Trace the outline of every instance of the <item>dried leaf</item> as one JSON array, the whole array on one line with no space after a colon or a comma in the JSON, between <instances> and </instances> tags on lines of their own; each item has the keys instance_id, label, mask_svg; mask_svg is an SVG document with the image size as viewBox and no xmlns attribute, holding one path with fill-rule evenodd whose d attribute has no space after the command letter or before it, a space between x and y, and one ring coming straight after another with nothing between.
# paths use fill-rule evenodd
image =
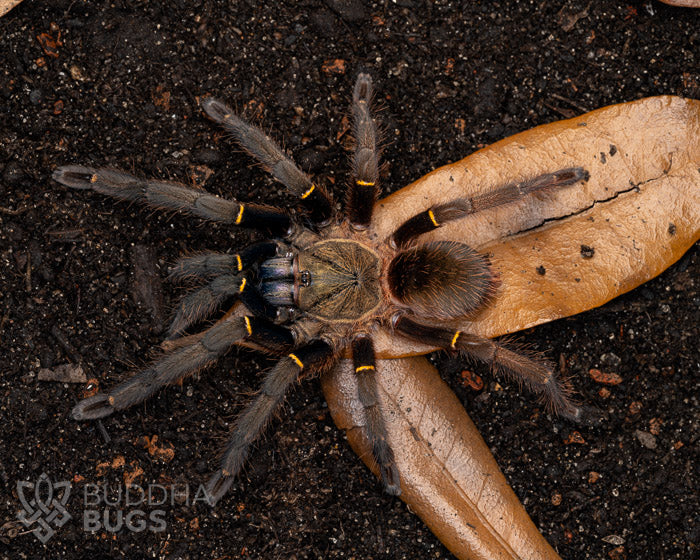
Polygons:
<instances>
[{"instance_id":1,"label":"dried leaf","mask_svg":"<svg viewBox=\"0 0 700 560\"><path fill-rule=\"evenodd\" d=\"M8 12L14 7L22 2L22 0L0 0L0 17L4 15Z\"/></svg>"},{"instance_id":2,"label":"dried leaf","mask_svg":"<svg viewBox=\"0 0 700 560\"><path fill-rule=\"evenodd\" d=\"M623 382L622 377L615 373L605 372L600 371L599 369L594 368L589 370L589 375L595 382L608 385L617 385Z\"/></svg>"},{"instance_id":3,"label":"dried leaf","mask_svg":"<svg viewBox=\"0 0 700 560\"><path fill-rule=\"evenodd\" d=\"M457 398L442 380L434 367L423 357L379 361L376 374L389 437L401 472L402 498L457 557L473 560L510 560L526 558L530 560L554 560L560 558L539 533L505 479L490 451ZM357 400L357 385L351 361L346 359L337 366L332 374L322 378L323 389L336 425L346 431L350 444L359 456L376 472L369 445L364 435L364 413Z\"/></svg>"},{"instance_id":4,"label":"dried leaf","mask_svg":"<svg viewBox=\"0 0 700 560\"><path fill-rule=\"evenodd\" d=\"M495 143L458 162L436 170L378 203L370 234L383 239L408 218L430 206L565 167L582 166L590 172L590 180L540 198L478 214L448 224L423 237L427 240L452 238L490 255L502 283L494 303L458 328L491 338L592 309L656 276L678 259L700 236L700 101L663 96L603 108L575 118L541 126ZM400 344L386 331L374 338L379 355L386 358L422 354L432 349L409 342ZM593 249L592 257L582 246Z\"/></svg>"},{"instance_id":5,"label":"dried leaf","mask_svg":"<svg viewBox=\"0 0 700 560\"><path fill-rule=\"evenodd\" d=\"M69 383L85 383L87 378L80 364L62 364L51 369L47 368L40 369L37 377L39 381L47 381Z\"/></svg>"},{"instance_id":6,"label":"dried leaf","mask_svg":"<svg viewBox=\"0 0 700 560\"><path fill-rule=\"evenodd\" d=\"M457 239L489 254L502 282L494 304L458 328L493 337L594 308L650 279L677 260L700 235L700 102L665 96L605 108L576 118L543 126L496 143L452 165L444 166L378 203L370 234L384 240L405 220L430 206L565 167L582 166L590 172L590 181L547 196L476 215L438 229L425 239ZM377 373L384 413L402 481L402 497L457 557L469 560L492 558L559 558L531 523L459 402L423 358L379 359ZM349 361L345 360L322 383L335 424L347 431L351 445L372 469L373 460L363 434L364 419ZM401 340L386 331L374 337L380 358L399 358L426 353L433 348Z\"/></svg>"},{"instance_id":7,"label":"dried leaf","mask_svg":"<svg viewBox=\"0 0 700 560\"><path fill-rule=\"evenodd\" d=\"M680 7L700 8L700 0L662 0L660 1L669 5Z\"/></svg>"}]
</instances>

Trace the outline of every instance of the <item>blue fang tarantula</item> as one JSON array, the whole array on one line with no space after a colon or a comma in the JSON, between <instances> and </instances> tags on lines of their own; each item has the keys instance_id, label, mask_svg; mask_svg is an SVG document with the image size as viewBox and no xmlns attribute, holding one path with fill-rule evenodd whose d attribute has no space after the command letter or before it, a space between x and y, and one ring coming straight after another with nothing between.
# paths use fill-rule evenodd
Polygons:
<instances>
[{"instance_id":1,"label":"blue fang tarantula","mask_svg":"<svg viewBox=\"0 0 700 560\"><path fill-rule=\"evenodd\" d=\"M378 194L379 158L377 126L371 113L372 81L368 74L357 75L352 104L355 144L352 161L352 177L343 214L339 214L327 191L298 168L268 136L236 115L222 102L208 97L201 104L208 117L219 123L266 170L300 199L298 212L225 199L179 183L141 179L121 171L72 165L57 168L52 177L59 183L77 189L89 189L124 200L138 201L153 207L184 212L208 220L261 230L273 240L253 244L236 254L206 252L179 259L170 273L171 280L196 279L204 285L182 298L169 330L170 347L163 355L108 392L81 400L71 412L75 420L99 419L143 401L159 390L209 365L235 345L252 346L281 358L265 375L261 389L237 418L219 467L206 486L213 504L225 494L244 464L251 445L283 401L289 388L301 378L326 372L344 353L351 352L359 388L358 400L367 415L366 432L387 493L400 495L400 478L384 422L374 378L375 362L373 334L383 327L398 336L463 353L521 381L541 396L552 411L577 420L582 411L570 401L567 389L548 364L492 340L444 327L447 322L467 318L489 303L498 285L487 257L457 241L420 242L421 235L449 222L481 211L559 189L587 179L587 172L579 167L558 170L474 196L431 207L407 220L387 239L371 240L366 232ZM187 328L204 320L235 296L250 314L227 313L202 333L183 335Z\"/></svg>"}]
</instances>

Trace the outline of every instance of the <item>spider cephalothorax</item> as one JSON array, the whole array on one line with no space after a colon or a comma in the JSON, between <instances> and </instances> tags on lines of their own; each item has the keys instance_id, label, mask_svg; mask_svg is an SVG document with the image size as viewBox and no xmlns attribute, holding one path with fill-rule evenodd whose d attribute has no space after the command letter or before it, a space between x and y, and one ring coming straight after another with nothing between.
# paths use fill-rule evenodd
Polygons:
<instances>
[{"instance_id":1,"label":"spider cephalothorax","mask_svg":"<svg viewBox=\"0 0 700 560\"><path fill-rule=\"evenodd\" d=\"M290 386L302 375L325 372L343 353L350 352L358 379L358 399L366 411L366 431L387 492L397 495L401 492L400 479L384 423L373 376L376 365L372 336L379 328L438 347L460 351L518 379L539 393L553 411L574 418L580 415L549 365L494 341L444 326L450 322L474 315L497 295L497 278L487 258L465 244L454 241L420 243L421 235L470 214L571 185L588 177L580 167L546 171L534 177L500 187L488 193L433 206L407 220L388 239L372 239L366 232L378 193L379 171L376 124L369 110L373 84L367 74L357 76L352 106L356 144L353 155L353 175L344 214L338 216L328 192L303 173L265 133L239 118L224 104L208 97L202 104L204 111L233 135L239 144L300 199L299 220L286 210L228 200L182 184L142 179L121 171L72 165L58 168L52 177L60 183L78 189L90 189L122 199L139 201L155 207L184 212L209 220L261 230L272 238L231 254L208 252L181 258L170 271L172 280L195 279L204 284L183 297L169 330L169 351L111 391L82 400L73 410L74 419L98 419L142 401L160 389L211 363L237 344L253 346L282 358L266 375L260 391L238 417L219 469L207 484L212 501L220 500L242 467L250 447L281 402ZM243 312L227 313L200 334L183 335L189 327L210 317L234 296L244 304Z\"/></svg>"}]
</instances>

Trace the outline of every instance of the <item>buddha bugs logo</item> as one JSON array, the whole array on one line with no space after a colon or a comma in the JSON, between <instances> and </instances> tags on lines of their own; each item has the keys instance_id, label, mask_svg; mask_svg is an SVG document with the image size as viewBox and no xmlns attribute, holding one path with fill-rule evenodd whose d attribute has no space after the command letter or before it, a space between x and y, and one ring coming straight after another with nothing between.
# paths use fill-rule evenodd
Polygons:
<instances>
[{"instance_id":1,"label":"buddha bugs logo","mask_svg":"<svg viewBox=\"0 0 700 560\"><path fill-rule=\"evenodd\" d=\"M174 485L149 484L143 487L137 484L118 485L87 483L82 486L82 529L87 532L102 531L115 534L121 531L140 532L148 530L156 533L166 531L166 508L193 507L199 503L213 505L213 500L202 484L195 491L188 484ZM17 494L23 508L18 513L19 519L39 541L45 544L55 533L73 517L66 508L71 492L71 481L52 482L45 472L35 481L19 481L16 486Z\"/></svg>"},{"instance_id":2,"label":"buddha bugs logo","mask_svg":"<svg viewBox=\"0 0 700 560\"><path fill-rule=\"evenodd\" d=\"M44 544L54 535L56 531L72 518L65 507L70 495L71 486L69 481L52 482L44 472L36 482L22 481L17 482L17 494L24 510L18 513L19 520L28 528L33 528L32 532L36 538Z\"/></svg>"}]
</instances>

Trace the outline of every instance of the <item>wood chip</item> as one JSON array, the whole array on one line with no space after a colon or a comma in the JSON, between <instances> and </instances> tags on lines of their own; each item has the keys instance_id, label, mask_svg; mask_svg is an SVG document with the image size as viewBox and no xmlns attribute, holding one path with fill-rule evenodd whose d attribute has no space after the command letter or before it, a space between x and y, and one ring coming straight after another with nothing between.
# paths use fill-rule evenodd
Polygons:
<instances>
[{"instance_id":1,"label":"wood chip","mask_svg":"<svg viewBox=\"0 0 700 560\"><path fill-rule=\"evenodd\" d=\"M70 383L87 383L87 378L80 364L62 364L51 369L47 368L40 369L37 377L39 381L44 381Z\"/></svg>"}]
</instances>

